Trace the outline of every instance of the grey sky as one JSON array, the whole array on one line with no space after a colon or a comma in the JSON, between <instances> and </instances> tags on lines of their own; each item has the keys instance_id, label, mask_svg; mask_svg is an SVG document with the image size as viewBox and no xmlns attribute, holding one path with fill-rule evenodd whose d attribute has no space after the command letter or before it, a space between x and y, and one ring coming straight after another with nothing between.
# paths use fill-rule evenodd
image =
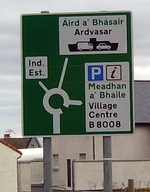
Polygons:
<instances>
[{"instance_id":1,"label":"grey sky","mask_svg":"<svg viewBox=\"0 0 150 192\"><path fill-rule=\"evenodd\" d=\"M20 18L21 14L28 13L39 13L44 10L51 12L89 12L100 11L104 10L107 11L130 10L133 12L133 36L134 58L134 71L135 79L144 80L150 80L150 53L150 14L149 10L150 6L150 1L148 0L105 0L62 0L6 0L4 1L0 1L1 12L0 13L0 137L4 134L6 130L11 129L16 133L16 135L21 134L21 55L20 22Z\"/></svg>"}]
</instances>

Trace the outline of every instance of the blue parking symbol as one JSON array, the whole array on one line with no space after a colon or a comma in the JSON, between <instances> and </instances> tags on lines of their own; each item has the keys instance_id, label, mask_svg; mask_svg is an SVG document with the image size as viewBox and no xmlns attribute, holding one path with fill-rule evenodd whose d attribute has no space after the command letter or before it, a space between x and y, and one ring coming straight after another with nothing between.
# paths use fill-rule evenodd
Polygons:
<instances>
[{"instance_id":1,"label":"blue parking symbol","mask_svg":"<svg viewBox=\"0 0 150 192\"><path fill-rule=\"evenodd\" d=\"M103 65L90 65L92 66L88 66L88 81L103 81L104 78L103 75L104 77L103 72L104 74L103 69Z\"/></svg>"}]
</instances>

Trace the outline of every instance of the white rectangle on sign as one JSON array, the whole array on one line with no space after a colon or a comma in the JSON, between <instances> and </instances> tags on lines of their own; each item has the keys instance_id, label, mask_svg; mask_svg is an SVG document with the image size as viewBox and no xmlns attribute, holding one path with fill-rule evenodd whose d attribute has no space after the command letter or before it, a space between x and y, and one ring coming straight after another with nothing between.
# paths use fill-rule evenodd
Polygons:
<instances>
[{"instance_id":1,"label":"white rectangle on sign","mask_svg":"<svg viewBox=\"0 0 150 192\"><path fill-rule=\"evenodd\" d=\"M48 78L48 69L47 64L48 66L47 61L47 57L45 56L41 56L43 57L26 57L25 60L25 75L26 79L44 79Z\"/></svg>"},{"instance_id":2,"label":"white rectangle on sign","mask_svg":"<svg viewBox=\"0 0 150 192\"><path fill-rule=\"evenodd\" d=\"M130 131L130 94L129 71L129 62L109 62L107 63L85 63L85 96L86 110L85 108L86 114L86 132L123 132Z\"/></svg>"},{"instance_id":3,"label":"white rectangle on sign","mask_svg":"<svg viewBox=\"0 0 150 192\"><path fill-rule=\"evenodd\" d=\"M96 16L91 15L93 16L78 16L60 17L59 20L59 41L60 55L64 55L85 54L106 54L127 53L127 26L126 15L94 15Z\"/></svg>"}]
</instances>

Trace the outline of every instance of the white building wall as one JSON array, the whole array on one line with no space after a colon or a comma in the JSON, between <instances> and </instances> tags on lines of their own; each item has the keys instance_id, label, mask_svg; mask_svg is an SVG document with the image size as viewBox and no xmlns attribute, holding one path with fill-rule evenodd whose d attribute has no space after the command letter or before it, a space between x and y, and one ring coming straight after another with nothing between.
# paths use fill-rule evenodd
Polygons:
<instances>
[{"instance_id":1,"label":"white building wall","mask_svg":"<svg viewBox=\"0 0 150 192\"><path fill-rule=\"evenodd\" d=\"M41 183L42 185L43 181L43 161L31 161L30 165L31 171L31 184Z\"/></svg>"},{"instance_id":2,"label":"white building wall","mask_svg":"<svg viewBox=\"0 0 150 192\"><path fill-rule=\"evenodd\" d=\"M136 128L134 134L126 136L114 136L112 139L112 143L113 159L132 160L132 159L136 160L145 159L150 159L150 148L149 150L150 142L150 127L148 126L136 126Z\"/></svg>"},{"instance_id":3,"label":"white building wall","mask_svg":"<svg viewBox=\"0 0 150 192\"><path fill-rule=\"evenodd\" d=\"M137 188L149 188L150 186L150 179L149 175L150 171L150 161L123 161L119 160L121 161L113 161L112 164L112 176L113 188L116 189L126 188L128 185L128 180L130 179L134 179L134 187ZM103 189L103 185L104 181L103 176L103 162L98 161L92 162L93 161L89 162L74 162L74 190L88 190Z\"/></svg>"},{"instance_id":4,"label":"white building wall","mask_svg":"<svg viewBox=\"0 0 150 192\"><path fill-rule=\"evenodd\" d=\"M150 186L150 179L149 175L150 169L150 160L139 160L141 161L133 160L124 161L122 160L112 161L113 184L113 188L118 189L122 188L126 188L128 184L128 179L134 179L135 187L138 188L149 188ZM74 184L75 190L85 190L102 189L103 187L103 162L101 161L75 161L74 164ZM36 161L35 161L31 163L35 165L34 166L32 165L32 169L28 169L31 168L29 164L21 162L19 163L19 167L21 167L17 170L22 172L20 176L20 172L18 175L19 176L19 180L18 178L19 185L18 192L31 192L31 184L42 184L41 179L41 174L37 169L37 168L42 170L43 166L42 167L42 162L40 163ZM58 181L58 183L54 184L53 182L53 186L58 185L56 186L61 186ZM55 173L53 171L53 177ZM65 184L61 185L65 187ZM32 179L30 178L34 175Z\"/></svg>"},{"instance_id":5,"label":"white building wall","mask_svg":"<svg viewBox=\"0 0 150 192\"><path fill-rule=\"evenodd\" d=\"M66 159L74 159L79 160L79 154L82 153L86 153L86 159L89 160L93 160L93 153L95 153L95 159L98 160L102 160L103 158L103 136L101 135L95 135L94 138L94 144L93 141L93 136L79 136L69 137L71 136L65 137L66 136L52 138L53 142L52 145L53 151L53 155L54 153L59 154L59 162L63 164L63 167L66 163ZM120 135L113 135L111 136L112 144L112 158L118 160L129 160L135 159L133 160L145 159L150 158L150 152L149 148L150 144L150 126L146 125L138 125L135 130L133 134L125 135L126 134ZM93 147L95 147L95 151L93 151Z\"/></svg>"},{"instance_id":6,"label":"white building wall","mask_svg":"<svg viewBox=\"0 0 150 192\"><path fill-rule=\"evenodd\" d=\"M60 185L67 186L67 159L79 161L80 160L79 155L81 153L86 153L86 160L90 161L93 160L93 154L95 154L95 160L103 160L103 136L99 135L94 136L94 141L92 136L60 136L52 137L52 156L57 153L58 157L58 168L54 167L54 162L53 165L53 185ZM112 160L133 160L150 159L150 152L149 148L150 144L150 128L147 124L143 126L141 125L136 127L134 134L130 135L115 135L111 136L112 138ZM31 178L31 183L41 183L43 176L43 169L42 162L38 164L32 160L30 170L32 172L30 176ZM95 151L93 151L93 146L95 146ZM21 173L24 174L26 173Z\"/></svg>"},{"instance_id":7,"label":"white building wall","mask_svg":"<svg viewBox=\"0 0 150 192\"><path fill-rule=\"evenodd\" d=\"M17 159L20 155L20 154L3 144L1 142L0 145L0 191L5 192L11 191L12 192L17 192Z\"/></svg>"},{"instance_id":8,"label":"white building wall","mask_svg":"<svg viewBox=\"0 0 150 192\"><path fill-rule=\"evenodd\" d=\"M40 184L38 183L42 184L43 182L43 161L33 161L29 162L31 161L21 162L22 161L18 162L18 192L31 192L31 184Z\"/></svg>"},{"instance_id":9,"label":"white building wall","mask_svg":"<svg viewBox=\"0 0 150 192\"><path fill-rule=\"evenodd\" d=\"M112 144L112 158L115 160L135 160L146 159L150 159L150 148L149 150L150 142L150 126L148 125L137 125L135 130L133 134L125 135L126 134L120 135L115 135L111 136ZM95 136L96 154L96 160L102 160L103 158L103 140L102 136Z\"/></svg>"},{"instance_id":10,"label":"white building wall","mask_svg":"<svg viewBox=\"0 0 150 192\"><path fill-rule=\"evenodd\" d=\"M59 155L59 170L53 172L53 181L54 185L60 184L61 185L66 185L67 183L67 159L76 160L80 160L79 158L79 154L82 153L86 153L86 160L93 160L93 153L95 153L95 160L103 160L103 136L101 135L97 135L95 136L94 137L94 144L93 141L93 136L79 136L69 137L71 136L65 137L54 137L53 140L52 146L53 150L53 154L56 153L60 154ZM149 125L136 125L136 128L133 134L123 135L113 135L111 136L112 140L112 159L117 160L133 160L150 159L150 152L149 148L150 144L150 129ZM95 151L93 151L93 146L95 147Z\"/></svg>"},{"instance_id":11,"label":"white building wall","mask_svg":"<svg viewBox=\"0 0 150 192\"><path fill-rule=\"evenodd\" d=\"M59 137L53 137L52 140L52 147L53 153L57 153L62 154L62 158L71 159L79 159L79 153L86 153L88 159L92 159L92 136L61 136Z\"/></svg>"},{"instance_id":12,"label":"white building wall","mask_svg":"<svg viewBox=\"0 0 150 192\"><path fill-rule=\"evenodd\" d=\"M87 137L83 136L63 136L61 137L53 137L52 140L52 148L53 154L59 154L59 170L53 171L53 185L67 185L67 159L68 159L75 160L73 159L79 160L79 154L82 153L86 153L86 158L90 160L92 160L92 137L90 136Z\"/></svg>"},{"instance_id":13,"label":"white building wall","mask_svg":"<svg viewBox=\"0 0 150 192\"><path fill-rule=\"evenodd\" d=\"M31 192L31 163L29 162L18 162L18 192ZM36 169L33 171L36 172ZM35 179L36 181L36 178Z\"/></svg>"}]
</instances>

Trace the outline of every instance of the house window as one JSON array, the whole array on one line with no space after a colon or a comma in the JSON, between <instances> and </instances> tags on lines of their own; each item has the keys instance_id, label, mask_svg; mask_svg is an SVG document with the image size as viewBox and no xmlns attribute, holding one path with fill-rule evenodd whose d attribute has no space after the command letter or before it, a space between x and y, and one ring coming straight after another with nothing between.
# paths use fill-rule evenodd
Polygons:
<instances>
[{"instance_id":1,"label":"house window","mask_svg":"<svg viewBox=\"0 0 150 192\"><path fill-rule=\"evenodd\" d=\"M58 154L53 154L53 170L55 170L55 171L59 170L59 158Z\"/></svg>"},{"instance_id":2,"label":"house window","mask_svg":"<svg viewBox=\"0 0 150 192\"><path fill-rule=\"evenodd\" d=\"M86 160L86 153L80 153L79 156L79 160L82 160L80 161L85 160Z\"/></svg>"}]
</instances>

